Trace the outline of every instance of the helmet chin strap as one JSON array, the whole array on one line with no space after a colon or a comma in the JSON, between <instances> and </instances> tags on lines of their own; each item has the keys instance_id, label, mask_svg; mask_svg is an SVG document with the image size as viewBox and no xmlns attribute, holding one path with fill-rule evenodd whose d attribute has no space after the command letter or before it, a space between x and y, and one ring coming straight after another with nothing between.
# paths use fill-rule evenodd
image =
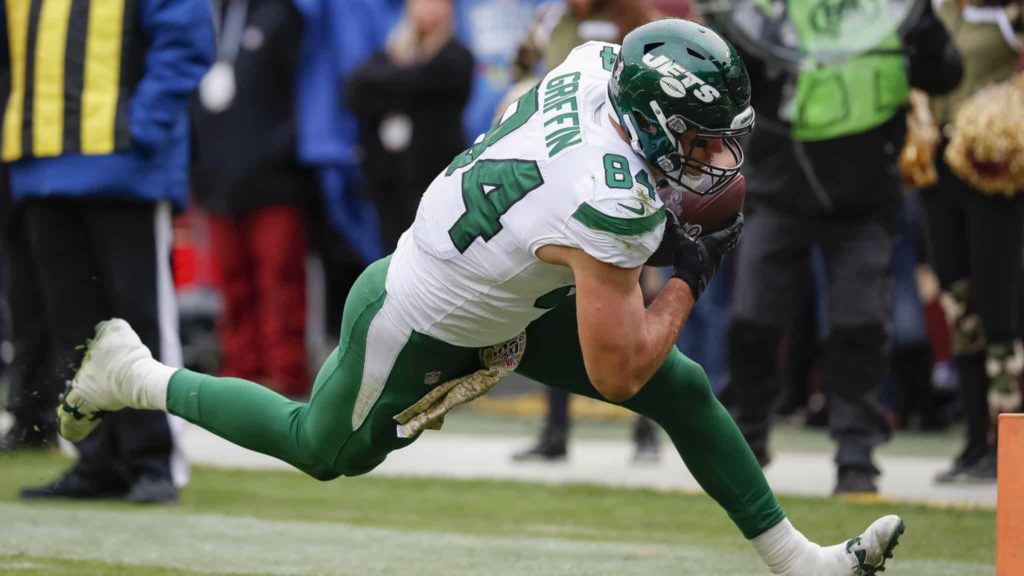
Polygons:
<instances>
[{"instance_id":1,"label":"helmet chin strap","mask_svg":"<svg viewBox=\"0 0 1024 576\"><path fill-rule=\"evenodd\" d=\"M671 188L678 190L693 192L697 192L710 176L706 174L691 175L687 173L685 164L671 175L659 166L651 166L660 170ZM635 123L635 119L629 114L621 114L622 121L621 126L629 138L629 142L633 151L646 160L646 156L640 144L638 129ZM656 101L651 101L650 105L658 121L674 148L678 149L678 138L667 126L668 120Z\"/></svg>"},{"instance_id":2,"label":"helmet chin strap","mask_svg":"<svg viewBox=\"0 0 1024 576\"><path fill-rule=\"evenodd\" d=\"M628 114L623 114L623 118L626 130L630 138L630 143L631 147L640 157L645 158L645 155L640 145L638 134L633 118Z\"/></svg>"},{"instance_id":3,"label":"helmet chin strap","mask_svg":"<svg viewBox=\"0 0 1024 576\"><path fill-rule=\"evenodd\" d=\"M672 130L667 125L668 120L657 102L652 100L649 104L664 133L665 133L672 145L674 150L678 150L678 140Z\"/></svg>"},{"instance_id":4,"label":"helmet chin strap","mask_svg":"<svg viewBox=\"0 0 1024 576\"><path fill-rule=\"evenodd\" d=\"M630 114L626 113L619 115L611 101L610 97L607 91L605 93L605 103L611 111L616 113L609 115L612 119L619 127L624 129L629 138L629 142L631 149L641 157L647 159L640 145L638 132L633 119ZM617 122L620 117L622 122Z\"/></svg>"},{"instance_id":5,"label":"helmet chin strap","mask_svg":"<svg viewBox=\"0 0 1024 576\"><path fill-rule=\"evenodd\" d=\"M685 163L677 168L676 174L669 176L669 166L674 165L676 163L666 156L658 159L659 166L662 170L673 187L686 189L688 185L682 182L691 179L685 172ZM671 143L673 150L679 152L679 141L674 132L668 126L668 119L659 105L656 101L652 100L649 105L662 129L662 130ZM661 165L662 160L666 160L666 165ZM696 183L699 183L700 178L698 178ZM695 185L692 189L696 189Z\"/></svg>"}]
</instances>

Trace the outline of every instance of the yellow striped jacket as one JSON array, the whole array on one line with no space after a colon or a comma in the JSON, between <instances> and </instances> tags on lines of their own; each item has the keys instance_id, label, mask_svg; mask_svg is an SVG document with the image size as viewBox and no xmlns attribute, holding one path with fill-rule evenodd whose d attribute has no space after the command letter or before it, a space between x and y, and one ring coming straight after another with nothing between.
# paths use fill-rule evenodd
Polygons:
<instances>
[{"instance_id":1,"label":"yellow striped jacket","mask_svg":"<svg viewBox=\"0 0 1024 576\"><path fill-rule=\"evenodd\" d=\"M10 59L10 90L3 118L0 157L5 163L31 157L40 158L72 154L98 155L127 150L131 145L129 109L132 93L142 74L144 51L136 0L4 0Z\"/></svg>"}]
</instances>

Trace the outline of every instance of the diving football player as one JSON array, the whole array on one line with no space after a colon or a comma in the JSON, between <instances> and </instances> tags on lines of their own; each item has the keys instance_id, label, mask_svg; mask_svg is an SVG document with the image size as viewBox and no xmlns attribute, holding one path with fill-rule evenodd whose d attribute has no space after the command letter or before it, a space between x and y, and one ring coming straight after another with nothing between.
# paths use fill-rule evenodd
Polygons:
<instances>
[{"instance_id":1,"label":"diving football player","mask_svg":"<svg viewBox=\"0 0 1024 576\"><path fill-rule=\"evenodd\" d=\"M688 21L665 19L639 27L618 44L584 43L506 110L500 120L469 149L456 156L424 193L415 221L392 255L369 266L352 289L344 310L340 343L319 371L309 403L291 401L253 382L173 369L155 361L125 321L102 322L59 408L62 435L76 440L88 433L105 412L126 407L168 411L242 446L280 459L321 480L368 473L392 451L413 443L420 434L399 426L411 409L435 425L444 414L431 413L431 402L445 402L469 376L490 368L485 377L513 369L539 382L622 406L653 419L666 431L689 470L747 537L773 574L820 576L869 575L881 570L904 528L901 518L886 515L850 541L825 548L809 541L789 523L735 423L714 396L703 370L673 346L693 305L742 230L742 215L729 228L696 238L689 237L656 194L656 183L713 195L738 175L743 155L736 138L749 131L754 121L746 70L733 48L713 31ZM642 266L657 252L671 263L675 274L646 309L638 281Z\"/></svg>"}]
</instances>

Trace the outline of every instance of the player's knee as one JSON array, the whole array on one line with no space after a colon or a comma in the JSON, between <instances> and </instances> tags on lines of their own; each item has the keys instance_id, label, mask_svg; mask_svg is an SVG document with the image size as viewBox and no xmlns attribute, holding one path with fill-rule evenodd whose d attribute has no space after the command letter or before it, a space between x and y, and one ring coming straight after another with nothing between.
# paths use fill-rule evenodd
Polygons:
<instances>
[{"instance_id":1,"label":"player's knee","mask_svg":"<svg viewBox=\"0 0 1024 576\"><path fill-rule=\"evenodd\" d=\"M631 381L619 378L603 382L592 380L592 384L599 393L608 401L614 403L622 403L626 402L635 396L643 388L644 384L642 381Z\"/></svg>"},{"instance_id":2,"label":"player's knee","mask_svg":"<svg viewBox=\"0 0 1024 576\"><path fill-rule=\"evenodd\" d=\"M329 435L317 434L312 434L307 438L306 467L302 470L319 481L330 481L346 474L345 461L342 455L343 451L338 449L338 442Z\"/></svg>"},{"instance_id":3,"label":"player's knee","mask_svg":"<svg viewBox=\"0 0 1024 576\"><path fill-rule=\"evenodd\" d=\"M303 471L320 481L331 481L341 476L352 477L362 475L371 471L384 461L387 452L356 441L347 443L339 450L333 448L321 450L317 454L311 455L311 464ZM324 446L334 446L325 442Z\"/></svg>"},{"instance_id":4,"label":"player's knee","mask_svg":"<svg viewBox=\"0 0 1024 576\"><path fill-rule=\"evenodd\" d=\"M679 354L679 356L671 355L665 366L662 367L634 400L632 409L659 422L679 418L683 412L701 409L715 400L709 379L701 366Z\"/></svg>"},{"instance_id":5,"label":"player's knee","mask_svg":"<svg viewBox=\"0 0 1024 576\"><path fill-rule=\"evenodd\" d=\"M677 391L680 397L680 401L696 405L703 405L716 399L706 372L699 364L691 362L689 366L681 367L677 376Z\"/></svg>"},{"instance_id":6,"label":"player's knee","mask_svg":"<svg viewBox=\"0 0 1024 576\"><path fill-rule=\"evenodd\" d=\"M308 475L319 481L325 482L330 481L342 476L342 472L330 466L315 465L305 470Z\"/></svg>"},{"instance_id":7,"label":"player's knee","mask_svg":"<svg viewBox=\"0 0 1024 576\"><path fill-rule=\"evenodd\" d=\"M332 454L325 450L321 450L310 453L306 463L302 468L303 472L317 480L326 482L335 479L344 474L344 470L338 463Z\"/></svg>"}]
</instances>

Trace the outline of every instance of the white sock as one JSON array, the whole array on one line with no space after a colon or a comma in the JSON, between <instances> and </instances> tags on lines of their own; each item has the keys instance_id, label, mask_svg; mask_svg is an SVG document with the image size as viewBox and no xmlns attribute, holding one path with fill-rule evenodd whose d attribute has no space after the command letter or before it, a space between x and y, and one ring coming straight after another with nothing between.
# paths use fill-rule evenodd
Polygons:
<instances>
[{"instance_id":1,"label":"white sock","mask_svg":"<svg viewBox=\"0 0 1024 576\"><path fill-rule=\"evenodd\" d=\"M752 545L773 574L777 575L794 576L802 574L821 574L817 569L820 547L810 541L801 533L794 528L790 521L786 518L762 534L750 540Z\"/></svg>"},{"instance_id":2,"label":"white sock","mask_svg":"<svg viewBox=\"0 0 1024 576\"><path fill-rule=\"evenodd\" d=\"M179 369L165 365L151 358L146 358L135 363L132 367L132 373L131 386L129 391L128 406L137 409L167 411L167 391L170 379Z\"/></svg>"},{"instance_id":3,"label":"white sock","mask_svg":"<svg viewBox=\"0 0 1024 576\"><path fill-rule=\"evenodd\" d=\"M821 547L820 552L823 574L837 574L844 575L853 574L856 567L856 559L846 551L846 542L826 547Z\"/></svg>"},{"instance_id":4,"label":"white sock","mask_svg":"<svg viewBox=\"0 0 1024 576\"><path fill-rule=\"evenodd\" d=\"M823 547L810 541L801 533L794 528L788 519L784 520L750 541L772 573L781 576L851 576L854 572L845 549L845 544Z\"/></svg>"}]
</instances>

